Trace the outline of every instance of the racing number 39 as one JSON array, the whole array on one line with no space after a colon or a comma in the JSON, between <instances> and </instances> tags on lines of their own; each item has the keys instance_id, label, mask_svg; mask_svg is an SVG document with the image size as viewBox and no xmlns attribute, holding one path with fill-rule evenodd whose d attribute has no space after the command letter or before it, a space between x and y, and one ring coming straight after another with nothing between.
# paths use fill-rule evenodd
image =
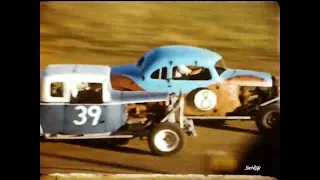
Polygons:
<instances>
[{"instance_id":1,"label":"racing number 39","mask_svg":"<svg viewBox=\"0 0 320 180\"><path fill-rule=\"evenodd\" d=\"M75 110L80 110L80 114L79 112L78 117L81 119L79 120L73 120L73 123L76 125L82 125L86 123L87 121L87 116L93 117L92 126L96 126L97 125L101 115L101 108L98 106L88 106L90 107L82 106L77 106L76 105Z\"/></svg>"}]
</instances>

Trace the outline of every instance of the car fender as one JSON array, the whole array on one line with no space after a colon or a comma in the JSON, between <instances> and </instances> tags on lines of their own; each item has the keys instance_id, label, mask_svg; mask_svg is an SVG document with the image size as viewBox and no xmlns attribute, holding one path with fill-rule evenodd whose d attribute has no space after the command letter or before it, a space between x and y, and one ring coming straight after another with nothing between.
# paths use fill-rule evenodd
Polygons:
<instances>
[{"instance_id":1,"label":"car fender","mask_svg":"<svg viewBox=\"0 0 320 180\"><path fill-rule=\"evenodd\" d=\"M232 85L248 86L265 87L271 87L273 83L271 74L262 72L248 70L234 69L227 69L226 71L221 74L221 78L224 83Z\"/></svg>"}]
</instances>

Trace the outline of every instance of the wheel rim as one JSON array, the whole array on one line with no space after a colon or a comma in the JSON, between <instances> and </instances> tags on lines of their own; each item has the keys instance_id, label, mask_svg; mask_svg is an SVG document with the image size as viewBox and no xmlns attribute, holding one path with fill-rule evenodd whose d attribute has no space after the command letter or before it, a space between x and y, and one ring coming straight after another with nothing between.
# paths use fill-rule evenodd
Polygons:
<instances>
[{"instance_id":1,"label":"wheel rim","mask_svg":"<svg viewBox=\"0 0 320 180\"><path fill-rule=\"evenodd\" d=\"M266 127L271 128L272 128L279 117L279 112L271 112L267 115L265 123Z\"/></svg>"},{"instance_id":2,"label":"wheel rim","mask_svg":"<svg viewBox=\"0 0 320 180\"><path fill-rule=\"evenodd\" d=\"M154 140L154 144L157 149L163 152L170 152L174 150L178 147L180 140L180 139L177 133L173 131L168 129L163 129L165 130L161 130L155 135Z\"/></svg>"}]
</instances>

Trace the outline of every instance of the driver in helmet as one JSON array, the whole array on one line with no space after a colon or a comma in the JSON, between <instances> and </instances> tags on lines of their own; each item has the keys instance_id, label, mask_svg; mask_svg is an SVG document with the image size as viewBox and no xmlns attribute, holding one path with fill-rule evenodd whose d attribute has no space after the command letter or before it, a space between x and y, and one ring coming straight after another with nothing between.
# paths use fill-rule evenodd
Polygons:
<instances>
[{"instance_id":1,"label":"driver in helmet","mask_svg":"<svg viewBox=\"0 0 320 180\"><path fill-rule=\"evenodd\" d=\"M175 68L174 73L174 78L177 79L189 79L187 78L191 75L196 75L202 72L203 70L203 68L191 69L187 67L188 66L182 64Z\"/></svg>"}]
</instances>

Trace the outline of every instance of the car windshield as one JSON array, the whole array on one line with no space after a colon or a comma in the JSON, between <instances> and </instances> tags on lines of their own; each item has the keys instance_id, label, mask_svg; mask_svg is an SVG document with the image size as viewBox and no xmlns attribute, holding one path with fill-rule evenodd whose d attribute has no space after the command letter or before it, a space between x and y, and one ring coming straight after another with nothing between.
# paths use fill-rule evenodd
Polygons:
<instances>
[{"instance_id":1,"label":"car windshield","mask_svg":"<svg viewBox=\"0 0 320 180\"><path fill-rule=\"evenodd\" d=\"M139 61L137 63L137 67L140 68L141 67L143 63L145 58L143 57L145 56L141 57Z\"/></svg>"},{"instance_id":2,"label":"car windshield","mask_svg":"<svg viewBox=\"0 0 320 180\"><path fill-rule=\"evenodd\" d=\"M220 60L216 63L215 68L218 74L221 75L227 68L225 61L222 59Z\"/></svg>"}]
</instances>

